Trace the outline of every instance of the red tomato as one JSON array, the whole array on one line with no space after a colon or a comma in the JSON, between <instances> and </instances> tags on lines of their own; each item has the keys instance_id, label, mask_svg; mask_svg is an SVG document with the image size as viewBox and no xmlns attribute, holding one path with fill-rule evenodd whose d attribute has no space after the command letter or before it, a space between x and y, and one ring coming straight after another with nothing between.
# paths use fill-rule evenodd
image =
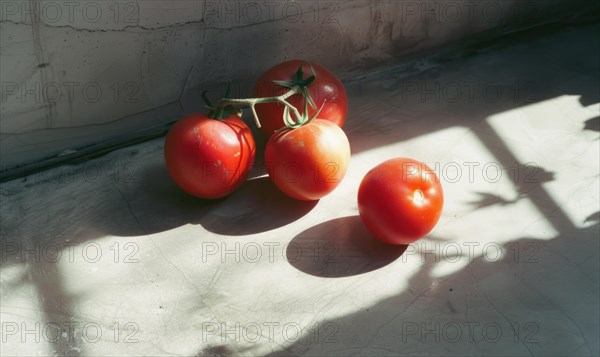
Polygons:
<instances>
[{"instance_id":1,"label":"red tomato","mask_svg":"<svg viewBox=\"0 0 600 357\"><path fill-rule=\"evenodd\" d=\"M358 207L360 216L367 227L376 238L391 244L409 244L425 236L434 228L440 217L443 205L443 194L440 182L435 172L423 163L409 158L396 158L384 162L370 170L363 179L360 185L358 193Z\"/></svg>"},{"instance_id":2,"label":"red tomato","mask_svg":"<svg viewBox=\"0 0 600 357\"><path fill-rule=\"evenodd\" d=\"M347 95L341 82L330 72L316 63L312 63L317 78L308 86L308 91L317 108L308 107L308 116L312 116L324 102L326 103L320 113L318 118L329 120L342 127L345 122L347 111ZM290 81L301 66L305 79L313 74L308 62L301 60L292 60L278 64L266 71L258 80L252 97L265 97L278 96L287 93L290 89L271 82L275 80ZM284 104L273 102L271 103L261 103L256 105L256 111L260 119L261 129L268 138L276 130L284 127L283 116ZM296 94L286 99L302 113L304 100L301 94Z\"/></svg>"},{"instance_id":3,"label":"red tomato","mask_svg":"<svg viewBox=\"0 0 600 357\"><path fill-rule=\"evenodd\" d=\"M328 194L336 188L345 175L350 157L350 148L348 140L342 129L335 124L326 120L316 119L311 122L300 127L275 133L268 141L265 150L265 165L271 179L278 188L290 197L301 200L316 200Z\"/></svg>"},{"instance_id":4,"label":"red tomato","mask_svg":"<svg viewBox=\"0 0 600 357\"><path fill-rule=\"evenodd\" d=\"M203 198L218 198L226 196L236 189L245 179L250 170L255 158L255 143L249 127L238 117L233 115L221 120L216 120L208 117L204 114L194 114L186 117L175 123L167 135L165 145L165 159L168 172L173 179L183 190L192 195Z\"/></svg>"}]
</instances>

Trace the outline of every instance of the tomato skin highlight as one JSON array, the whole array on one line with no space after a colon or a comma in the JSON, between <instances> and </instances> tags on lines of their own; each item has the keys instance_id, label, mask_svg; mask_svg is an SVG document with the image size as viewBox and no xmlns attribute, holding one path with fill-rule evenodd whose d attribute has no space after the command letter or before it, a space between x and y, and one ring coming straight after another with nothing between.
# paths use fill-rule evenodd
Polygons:
<instances>
[{"instance_id":1,"label":"tomato skin highlight","mask_svg":"<svg viewBox=\"0 0 600 357\"><path fill-rule=\"evenodd\" d=\"M414 242L428 234L436 225L441 215L443 206L443 193L441 184L436 173L423 163L409 158L396 158L384 162L371 169L364 177L359 187L358 194L358 206L360 217L371 233L377 238L387 243L396 245L409 244Z\"/></svg>"},{"instance_id":2,"label":"tomato skin highlight","mask_svg":"<svg viewBox=\"0 0 600 357\"><path fill-rule=\"evenodd\" d=\"M216 120L208 117L204 114L194 114L183 118L173 125L166 136L164 155L167 168L171 177L179 187L193 196L210 199L220 198L228 195L244 182L253 164L255 157L255 143L249 127L238 117L234 115L221 120Z\"/></svg>"},{"instance_id":3,"label":"tomato skin highlight","mask_svg":"<svg viewBox=\"0 0 600 357\"><path fill-rule=\"evenodd\" d=\"M332 122L320 119L316 119L311 122L298 128L275 133L268 141L265 150L265 166L273 183L285 194L295 199L311 201L320 199L334 190L345 176L350 158L350 146L347 138L342 129Z\"/></svg>"},{"instance_id":4,"label":"tomato skin highlight","mask_svg":"<svg viewBox=\"0 0 600 357\"><path fill-rule=\"evenodd\" d=\"M309 93L316 106L316 110L308 106L308 113L310 117L325 103L318 118L328 120L343 128L346 118L348 105L346 92L344 86L338 78L322 66L312 63L317 78L308 86ZM291 60L279 64L267 70L258 80L253 92L253 97L265 97L278 96L286 93L290 89L271 82L275 80L290 80L301 65L306 78L312 74L312 69L306 60ZM256 105L256 111L260 119L262 132L269 138L276 130L284 127L283 116L284 104L273 102L271 103L261 103ZM303 107L303 98L299 93L288 98L289 102L302 113Z\"/></svg>"}]
</instances>

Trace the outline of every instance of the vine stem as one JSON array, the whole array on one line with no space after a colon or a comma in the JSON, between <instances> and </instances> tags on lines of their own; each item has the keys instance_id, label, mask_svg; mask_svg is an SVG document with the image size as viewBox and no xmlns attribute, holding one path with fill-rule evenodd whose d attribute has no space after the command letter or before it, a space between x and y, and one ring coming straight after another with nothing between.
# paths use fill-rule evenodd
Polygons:
<instances>
[{"instance_id":1,"label":"vine stem","mask_svg":"<svg viewBox=\"0 0 600 357\"><path fill-rule=\"evenodd\" d=\"M295 121L298 125L302 123L302 117L297 108L287 101L290 96L301 93L301 88L298 86L293 86L289 91L282 95L262 98L222 98L217 105L216 111L218 113L222 112L223 108L228 105L245 105L250 107L253 117L258 128L262 127L261 126L259 118L254 105L261 103L278 102L288 107L295 117Z\"/></svg>"}]
</instances>

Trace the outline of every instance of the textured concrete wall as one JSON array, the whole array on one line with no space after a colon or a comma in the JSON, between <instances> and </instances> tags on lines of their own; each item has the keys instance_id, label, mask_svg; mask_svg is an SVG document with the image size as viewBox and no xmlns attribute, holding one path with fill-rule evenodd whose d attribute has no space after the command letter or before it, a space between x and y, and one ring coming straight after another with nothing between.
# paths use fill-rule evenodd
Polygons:
<instances>
[{"instance_id":1,"label":"textured concrete wall","mask_svg":"<svg viewBox=\"0 0 600 357\"><path fill-rule=\"evenodd\" d=\"M268 1L206 1L202 0L72 1L22 1L2 1L0 10L1 118L0 125L2 170L60 155L66 155L89 145L110 141L119 142L170 122L187 112L202 109L198 94L203 89L219 90L227 79L234 79L237 95L247 95L252 82L264 69L284 59L303 58L320 62L343 78L357 76L379 65L400 62L409 55L431 49L463 37L494 28L518 28L571 14L575 11L585 12L585 2L493 0L469 1Z\"/></svg>"}]
</instances>

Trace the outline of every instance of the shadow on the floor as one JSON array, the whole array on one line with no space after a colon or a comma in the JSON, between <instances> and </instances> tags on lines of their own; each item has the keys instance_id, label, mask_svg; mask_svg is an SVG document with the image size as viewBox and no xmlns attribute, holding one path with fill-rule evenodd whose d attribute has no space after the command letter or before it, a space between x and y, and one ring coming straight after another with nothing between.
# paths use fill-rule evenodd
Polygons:
<instances>
[{"instance_id":1,"label":"shadow on the floor","mask_svg":"<svg viewBox=\"0 0 600 357\"><path fill-rule=\"evenodd\" d=\"M584 221L584 223L593 222L599 222L600 220L600 211L597 212L587 217Z\"/></svg>"},{"instance_id":2,"label":"shadow on the floor","mask_svg":"<svg viewBox=\"0 0 600 357\"><path fill-rule=\"evenodd\" d=\"M592 118L585 121L584 130L586 130L600 132L600 116L597 117L593 118Z\"/></svg>"},{"instance_id":3,"label":"shadow on the floor","mask_svg":"<svg viewBox=\"0 0 600 357\"><path fill-rule=\"evenodd\" d=\"M230 195L223 206L218 206L199 223L209 231L224 235L247 235L265 232L287 225L299 219L311 211L316 205L318 201L301 201L290 198L277 189L266 175L248 181L238 190Z\"/></svg>"},{"instance_id":4,"label":"shadow on the floor","mask_svg":"<svg viewBox=\"0 0 600 357\"><path fill-rule=\"evenodd\" d=\"M288 339L294 341L265 356L362 355L368 345L369 355L421 355L419 351L427 345L427 355L448 355L448 345L454 346L454 353L462 350L465 355L480 354L507 343L520 346L522 355L539 355L551 349L555 354L594 355L599 350L594 344L598 336L597 307L571 303L571 298L559 291L576 291L583 285L598 284L598 276L584 275L576 262L557 268L555 257L560 256L574 244L580 244L588 249L597 251L600 247L598 237L600 226L596 224L573 230L547 241L525 237L498 246L503 255L497 258L496 252L476 257L464 249L458 254L440 254L440 250L411 252L419 257L422 265L408 281L406 290L349 314L333 319L327 319ZM326 277L351 275L363 270L351 265L336 265L330 275L325 265L307 263L300 269L310 274ZM196 356L238 356L237 346L223 344L204 348ZM540 342L553 343L543 337L545 333L551 335L557 323L569 326L573 333L550 346ZM442 264L461 264L462 268L451 274L439 277L432 273ZM355 258L352 252L345 250L337 257L349 262ZM536 307L525 316L520 308L523 304ZM548 294L547 281L554 282L556 290ZM369 321L378 321L380 327L375 330ZM590 302L590 296L586 295L581 302ZM259 339L261 343L273 342L266 338ZM555 271L568 271L557 277ZM581 329L578 324L595 328ZM347 230L347 239L355 235ZM254 354L251 348L244 353ZM448 241L434 237L434 241ZM358 299L355 306L361 306ZM493 330L485 326L495 326ZM499 306L508 310L503 312ZM577 316L577 322L571 316Z\"/></svg>"},{"instance_id":5,"label":"shadow on the floor","mask_svg":"<svg viewBox=\"0 0 600 357\"><path fill-rule=\"evenodd\" d=\"M324 222L305 230L292 239L287 247L286 254L287 260L293 266L299 270L312 275L323 277L346 277L366 273L378 269L395 261L406 251L407 245L395 246L389 245L377 240L371 235L362 222L359 216L348 216Z\"/></svg>"},{"instance_id":6,"label":"shadow on the floor","mask_svg":"<svg viewBox=\"0 0 600 357\"><path fill-rule=\"evenodd\" d=\"M436 337L422 328L423 324L434 331L435 323L445 322L434 317L438 314L453 314L456 323L461 325L468 322L482 325L492 322L501 325L502 340L509 340L522 345L522 354L532 353L536 355L551 347L539 343L543 334L550 333L553 324L548 324L545 308L540 313L533 312L529 315L508 312L506 317L497 311L496 305L507 306L520 306L524 300L537 306L560 305L559 313L552 313L553 317L572 328L574 335L563 339L555 347L555 353L570 353L584 355L595 355L598 329L581 330L576 322L572 321L570 316L577 315L580 322L592 327L598 310L584 308L591 316L582 320L580 307L569 306L569 301L558 294L546 295L544 281L554 279L552 253L575 243L565 243L576 237L578 242L598 251L598 223L589 227L572 231L565 235L558 236L549 242L541 242L537 239L523 237L503 246L504 258L493 262L485 257L475 259L466 267L439 280L430 273L438 263L426 264L431 257L421 256L425 265L411 278L408 285L417 291L406 291L381 301L374 305L343 317L320 322L318 326L336 326L339 335L347 335L342 341L335 334L330 336L309 334L283 349L267 356L303 355L316 344L332 344L334 348L329 349L342 351L346 355L360 354L362 347L370 345L370 350L378 354L413 355L418 352L418 344L429 346L428 353L444 354L444 343L452 340L455 335L442 336L436 352ZM597 277L581 276L571 278L564 276L556 284L556 289L578 289L582 284L597 284ZM482 320L478 317L468 318L469 303L489 313L496 313L490 320ZM476 329L474 334L478 344L493 346L485 340L494 340L494 334ZM384 321L385 329L370 330L364 322L370 319ZM496 274L500 271L506 272L506 276L495 282L483 282L478 279ZM364 335L352 340L346 338L351 335L343 329L361 330ZM395 340L403 343L390 344L398 348L403 345L413 345L406 350L389 350L390 342ZM453 257L449 255L442 258L449 261L458 260L457 264L463 262L468 256ZM463 282L475 282L476 290L463 288ZM468 348L465 353L477 353L477 348ZM431 300L441 305L434 306L427 305ZM437 296L434 300L425 298L429 294ZM569 272L577 273L577 268L569 267ZM518 325L522 326L520 331L510 330ZM465 335L458 342L469 342ZM537 273L531 270L532 265L542 265L535 268ZM516 246L522 255L514 254ZM522 328L528 325L533 328L526 330ZM415 302L425 296L420 303ZM538 272L546 270L546 274Z\"/></svg>"},{"instance_id":7,"label":"shadow on the floor","mask_svg":"<svg viewBox=\"0 0 600 357\"><path fill-rule=\"evenodd\" d=\"M186 224L200 225L209 231L224 235L249 235L269 231L286 225L304 216L314 208L318 201L307 202L291 199L282 193L272 184L267 176L256 177L249 180L228 196L217 200L205 200L190 196L177 187L168 174L163 163L159 162L144 168L140 183L128 191L126 198L144 229L144 234L152 234L174 229ZM128 231L106 232L115 235L123 236L140 234L139 230Z\"/></svg>"}]
</instances>

